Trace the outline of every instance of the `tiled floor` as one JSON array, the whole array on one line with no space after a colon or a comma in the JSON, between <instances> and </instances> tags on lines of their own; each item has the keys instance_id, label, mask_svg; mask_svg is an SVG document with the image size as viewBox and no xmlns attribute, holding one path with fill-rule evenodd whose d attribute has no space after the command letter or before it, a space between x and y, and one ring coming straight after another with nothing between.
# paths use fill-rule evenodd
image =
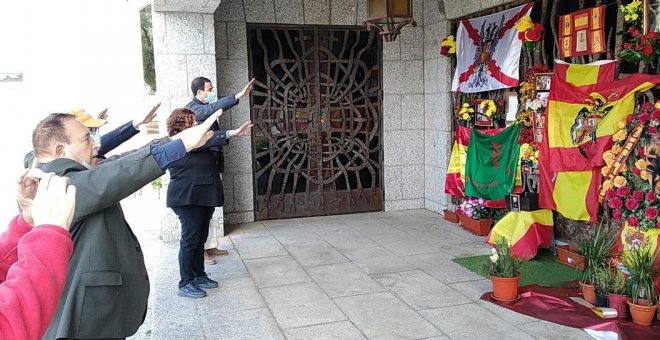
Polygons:
<instances>
[{"instance_id":1,"label":"tiled floor","mask_svg":"<svg viewBox=\"0 0 660 340\"><path fill-rule=\"evenodd\" d=\"M506 310L479 299L483 292L490 290L490 282L450 261L454 257L489 253L482 237L474 236L447 222L438 215L426 210L403 211L259 222L239 226L222 242L231 255L217 258L218 264L207 267L208 276L220 282L220 288L208 290L208 297L201 299L189 299L176 296L178 276L177 258L178 244L161 244L150 269L153 280L150 319L134 338L173 339L503 339L590 339L586 332L538 320Z\"/></svg>"}]
</instances>

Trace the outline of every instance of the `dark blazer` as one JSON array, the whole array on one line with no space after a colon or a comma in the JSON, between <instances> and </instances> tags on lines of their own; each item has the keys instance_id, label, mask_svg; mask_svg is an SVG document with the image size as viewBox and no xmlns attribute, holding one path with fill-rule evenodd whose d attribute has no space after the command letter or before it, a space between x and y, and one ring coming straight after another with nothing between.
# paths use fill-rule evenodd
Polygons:
<instances>
[{"instance_id":1,"label":"dark blazer","mask_svg":"<svg viewBox=\"0 0 660 340\"><path fill-rule=\"evenodd\" d=\"M227 110L238 104L239 100L233 95L222 97L216 101L210 104L202 102L195 97L193 97L191 101L185 107L189 109L194 112L196 116L196 120L199 122L203 121L220 109Z\"/></svg>"},{"instance_id":2,"label":"dark blazer","mask_svg":"<svg viewBox=\"0 0 660 340\"><path fill-rule=\"evenodd\" d=\"M69 265L67 281L56 311L44 339L69 338L124 338L135 333L144 320L149 292L149 281L140 244L124 218L119 202L156 178L164 174L147 147L133 154L88 170L78 163L69 159L58 159L40 165L43 171L69 177L77 189L75 214L70 229L74 245L74 250Z\"/></svg>"},{"instance_id":3,"label":"dark blazer","mask_svg":"<svg viewBox=\"0 0 660 340\"><path fill-rule=\"evenodd\" d=\"M228 140L226 137L226 131L216 131L211 139L203 146L189 153L185 156L171 164L168 168L170 175L170 182L168 186L166 203L168 207L173 207L191 205L199 206L216 207L222 206L223 202L223 186L218 171L218 167L215 154L210 148L214 148L221 147L228 144Z\"/></svg>"},{"instance_id":4,"label":"dark blazer","mask_svg":"<svg viewBox=\"0 0 660 340\"><path fill-rule=\"evenodd\" d=\"M133 122L132 120L109 132L102 135L101 138L101 145L98 151L97 157L100 158L105 156L105 154L111 151L140 132L133 126Z\"/></svg>"}]
</instances>

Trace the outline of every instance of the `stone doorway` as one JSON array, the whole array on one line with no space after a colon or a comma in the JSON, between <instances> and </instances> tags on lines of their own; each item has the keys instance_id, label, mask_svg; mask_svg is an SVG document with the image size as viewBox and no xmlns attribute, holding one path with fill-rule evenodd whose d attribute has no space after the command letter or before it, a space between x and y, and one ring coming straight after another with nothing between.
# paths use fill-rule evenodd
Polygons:
<instances>
[{"instance_id":1,"label":"stone doorway","mask_svg":"<svg viewBox=\"0 0 660 340\"><path fill-rule=\"evenodd\" d=\"M383 192L382 169L383 160L382 121L382 71L381 40L377 34L358 27L280 26L247 24L249 74L256 79L250 107L253 124L252 147L255 219L259 220L341 214L383 210Z\"/></svg>"}]
</instances>

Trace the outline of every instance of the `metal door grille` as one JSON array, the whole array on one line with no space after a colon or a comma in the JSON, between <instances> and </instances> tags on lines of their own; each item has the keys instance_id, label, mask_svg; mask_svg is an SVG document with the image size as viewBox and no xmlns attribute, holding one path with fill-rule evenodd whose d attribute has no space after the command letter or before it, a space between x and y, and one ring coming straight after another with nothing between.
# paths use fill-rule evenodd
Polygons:
<instances>
[{"instance_id":1,"label":"metal door grille","mask_svg":"<svg viewBox=\"0 0 660 340\"><path fill-rule=\"evenodd\" d=\"M376 211L383 210L381 114L382 93L381 80L381 42L377 34L357 28L319 27L314 26L280 27L248 25L250 75L256 79L251 98L251 115L253 123L253 149L255 201L255 216L256 220Z\"/></svg>"}]
</instances>

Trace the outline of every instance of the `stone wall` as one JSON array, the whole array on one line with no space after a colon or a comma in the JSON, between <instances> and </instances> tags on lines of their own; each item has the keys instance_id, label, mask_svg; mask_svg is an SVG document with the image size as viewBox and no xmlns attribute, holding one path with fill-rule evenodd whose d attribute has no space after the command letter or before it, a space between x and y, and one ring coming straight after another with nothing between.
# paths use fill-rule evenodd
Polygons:
<instances>
[{"instance_id":1,"label":"stone wall","mask_svg":"<svg viewBox=\"0 0 660 340\"><path fill-rule=\"evenodd\" d=\"M203 76L212 80L216 80L215 51L215 38L212 13L154 12L152 17L153 27L154 56L155 60L157 93L162 102L159 112L161 135L166 135L166 126L165 121L173 109L185 106L191 99L190 83L196 76ZM165 241L178 241L180 226L178 220L169 208L162 222L162 236ZM211 221L212 225L220 229L219 233L223 235L223 213L222 208L217 208ZM164 181L165 186L162 190L166 193L168 180L167 175Z\"/></svg>"},{"instance_id":2,"label":"stone wall","mask_svg":"<svg viewBox=\"0 0 660 340\"><path fill-rule=\"evenodd\" d=\"M514 1L508 0L440 0L444 2L444 6L447 19L451 20L472 14L487 9L497 6L513 2Z\"/></svg>"}]
</instances>

